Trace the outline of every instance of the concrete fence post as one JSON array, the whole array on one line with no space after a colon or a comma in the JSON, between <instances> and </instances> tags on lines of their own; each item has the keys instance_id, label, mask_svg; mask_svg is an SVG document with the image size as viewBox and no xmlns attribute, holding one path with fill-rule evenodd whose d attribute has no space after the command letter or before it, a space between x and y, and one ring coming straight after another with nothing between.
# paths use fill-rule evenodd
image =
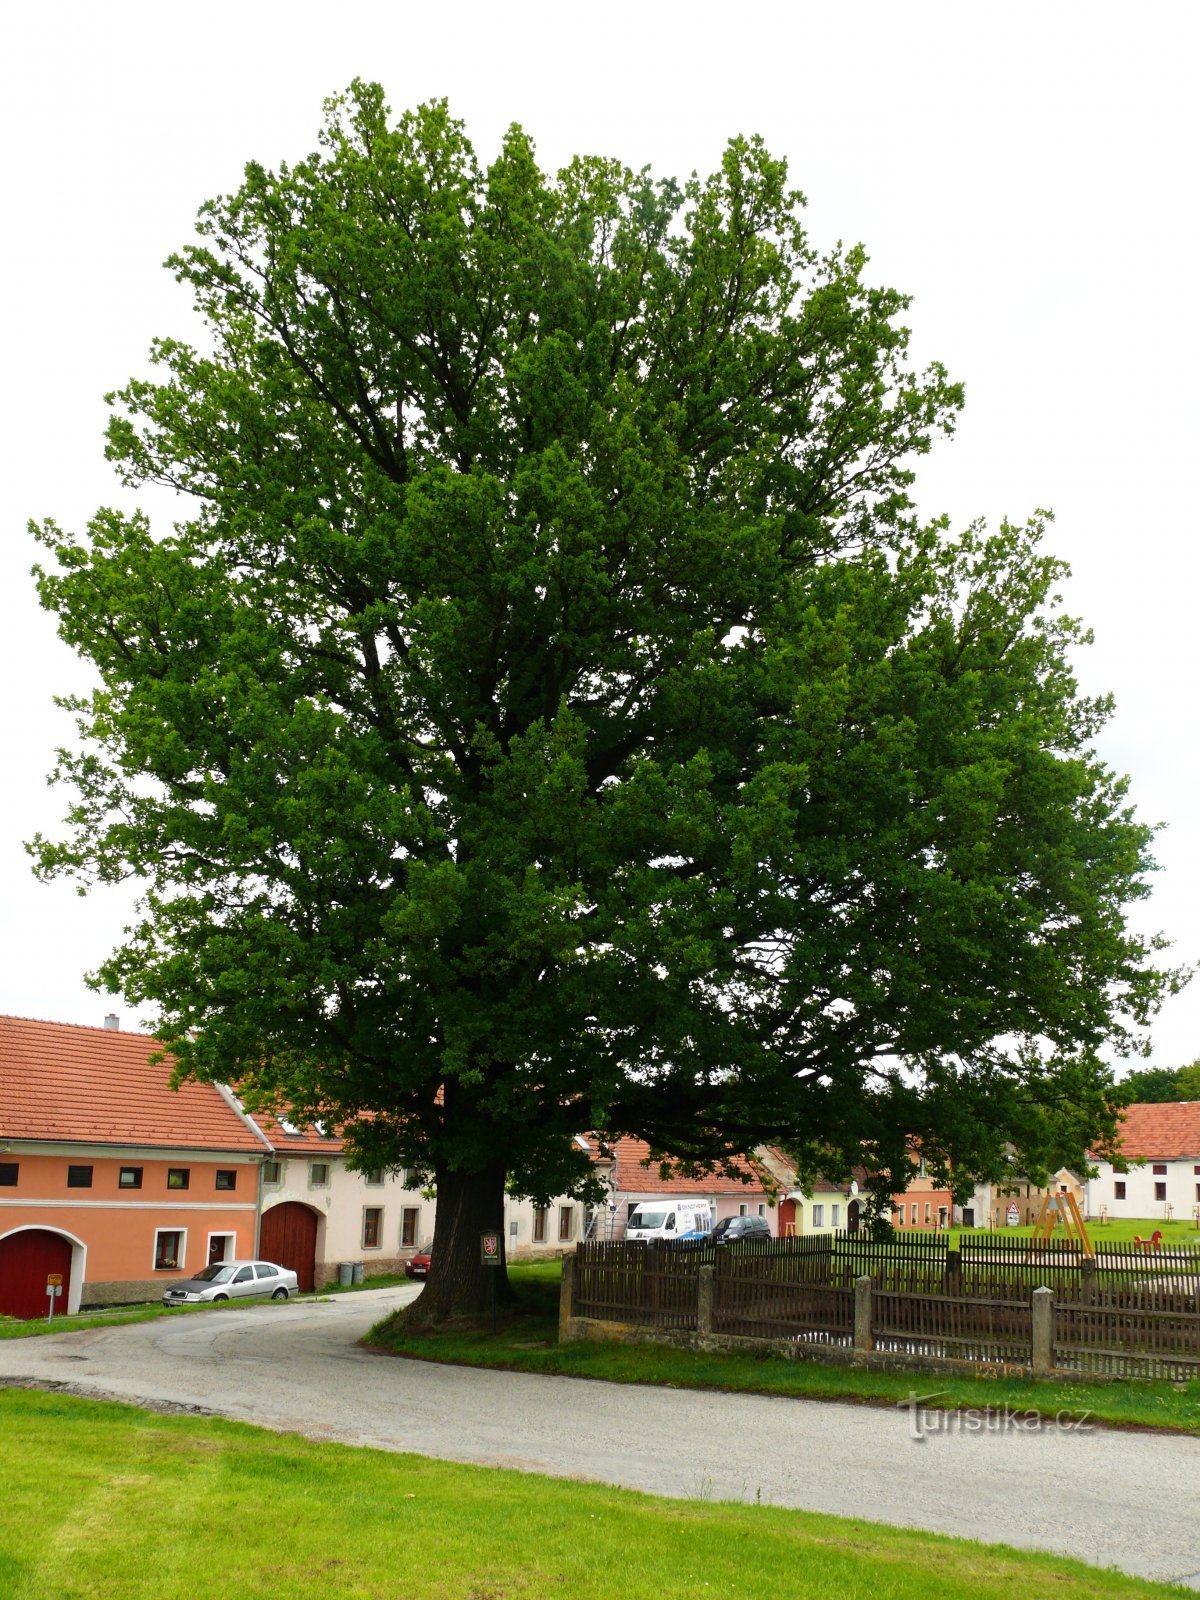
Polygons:
<instances>
[{"instance_id":1,"label":"concrete fence post","mask_svg":"<svg viewBox=\"0 0 1200 1600\"><path fill-rule=\"evenodd\" d=\"M873 1288L871 1276L861 1276L855 1279L854 1288L854 1349L856 1353L867 1353L873 1349L872 1315L873 1307Z\"/></svg>"},{"instance_id":2,"label":"concrete fence post","mask_svg":"<svg viewBox=\"0 0 1200 1600\"><path fill-rule=\"evenodd\" d=\"M558 1338L560 1343L567 1342L570 1334L570 1323L574 1315L575 1287L577 1258L575 1254L566 1254L562 1260L562 1271L560 1291Z\"/></svg>"},{"instance_id":3,"label":"concrete fence post","mask_svg":"<svg viewBox=\"0 0 1200 1600\"><path fill-rule=\"evenodd\" d=\"M1032 1370L1035 1375L1048 1375L1053 1369L1054 1321L1054 1291L1047 1287L1038 1287L1032 1293Z\"/></svg>"},{"instance_id":4,"label":"concrete fence post","mask_svg":"<svg viewBox=\"0 0 1200 1600\"><path fill-rule=\"evenodd\" d=\"M704 1263L699 1266L697 1290L697 1332L701 1334L711 1334L713 1330L713 1311L715 1268L712 1263Z\"/></svg>"}]
</instances>

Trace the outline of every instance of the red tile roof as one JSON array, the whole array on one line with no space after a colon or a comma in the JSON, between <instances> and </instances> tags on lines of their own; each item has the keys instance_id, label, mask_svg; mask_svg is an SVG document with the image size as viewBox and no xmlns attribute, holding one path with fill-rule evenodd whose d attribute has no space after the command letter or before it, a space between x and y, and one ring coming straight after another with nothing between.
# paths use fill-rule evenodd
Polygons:
<instances>
[{"instance_id":1,"label":"red tile roof","mask_svg":"<svg viewBox=\"0 0 1200 1600\"><path fill-rule=\"evenodd\" d=\"M0 1138L264 1153L265 1143L212 1084L187 1082L176 1092L169 1087L171 1061L151 1063L158 1042L144 1034L0 1016Z\"/></svg>"},{"instance_id":2,"label":"red tile roof","mask_svg":"<svg viewBox=\"0 0 1200 1600\"><path fill-rule=\"evenodd\" d=\"M656 1194L741 1194L765 1192L761 1176L754 1163L739 1156L731 1162L736 1171L745 1173L750 1181L744 1182L720 1172L694 1177L672 1176L665 1180L659 1177L659 1163L652 1159L647 1167L641 1164L650 1154L649 1146L643 1141L627 1136L609 1142L607 1146L615 1158L615 1181L618 1192ZM589 1136L596 1160L603 1163L606 1158L597 1151L598 1137Z\"/></svg>"},{"instance_id":3,"label":"red tile roof","mask_svg":"<svg viewBox=\"0 0 1200 1600\"><path fill-rule=\"evenodd\" d=\"M340 1138L324 1134L311 1124L302 1126L288 1122L283 1116L262 1111L249 1113L279 1155L285 1159L290 1153L306 1153L310 1152L338 1154L344 1150L344 1141ZM290 1126L295 1132L288 1132Z\"/></svg>"},{"instance_id":4,"label":"red tile roof","mask_svg":"<svg viewBox=\"0 0 1200 1600\"><path fill-rule=\"evenodd\" d=\"M1181 1158L1200 1160L1200 1100L1162 1103L1136 1103L1124 1109L1121 1124L1121 1144L1124 1155L1129 1159L1168 1160Z\"/></svg>"}]
</instances>

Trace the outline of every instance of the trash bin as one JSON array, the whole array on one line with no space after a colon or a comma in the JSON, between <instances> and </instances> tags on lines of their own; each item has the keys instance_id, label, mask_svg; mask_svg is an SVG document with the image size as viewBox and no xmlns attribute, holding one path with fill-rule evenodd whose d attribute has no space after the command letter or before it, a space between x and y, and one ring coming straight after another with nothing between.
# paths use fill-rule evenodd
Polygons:
<instances>
[{"instance_id":1,"label":"trash bin","mask_svg":"<svg viewBox=\"0 0 1200 1600\"><path fill-rule=\"evenodd\" d=\"M343 1262L339 1265L338 1272L338 1280L339 1286L345 1288L350 1286L354 1280L354 1268L352 1263Z\"/></svg>"},{"instance_id":2,"label":"trash bin","mask_svg":"<svg viewBox=\"0 0 1200 1600\"><path fill-rule=\"evenodd\" d=\"M364 1264L361 1262L356 1262L352 1264L352 1284L357 1285L362 1284L364 1279Z\"/></svg>"}]
</instances>

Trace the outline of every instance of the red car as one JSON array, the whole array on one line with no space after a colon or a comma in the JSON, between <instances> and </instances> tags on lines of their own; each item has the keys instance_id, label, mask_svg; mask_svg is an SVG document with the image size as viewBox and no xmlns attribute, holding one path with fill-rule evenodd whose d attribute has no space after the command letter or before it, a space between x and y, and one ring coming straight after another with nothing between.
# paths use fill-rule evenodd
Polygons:
<instances>
[{"instance_id":1,"label":"red car","mask_svg":"<svg viewBox=\"0 0 1200 1600\"><path fill-rule=\"evenodd\" d=\"M407 1277L411 1279L426 1278L430 1270L431 1249L427 1247L417 1251L405 1264L404 1270Z\"/></svg>"}]
</instances>

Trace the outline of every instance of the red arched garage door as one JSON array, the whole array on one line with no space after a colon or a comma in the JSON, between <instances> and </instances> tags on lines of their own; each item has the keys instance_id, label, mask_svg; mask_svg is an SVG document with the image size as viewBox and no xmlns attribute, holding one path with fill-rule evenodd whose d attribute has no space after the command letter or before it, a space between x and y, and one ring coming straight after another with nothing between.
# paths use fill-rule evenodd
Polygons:
<instances>
[{"instance_id":1,"label":"red arched garage door","mask_svg":"<svg viewBox=\"0 0 1200 1600\"><path fill-rule=\"evenodd\" d=\"M288 1268L296 1272L300 1290L312 1291L315 1287L315 1267L318 1214L305 1205L294 1202L283 1202L266 1211L262 1218L260 1232L260 1255L263 1259Z\"/></svg>"},{"instance_id":2,"label":"red arched garage door","mask_svg":"<svg viewBox=\"0 0 1200 1600\"><path fill-rule=\"evenodd\" d=\"M0 1239L0 1314L27 1319L46 1316L49 1304L46 1288L47 1275L61 1274L63 1293L55 1302L56 1312L66 1310L67 1294L71 1279L72 1243L60 1234L43 1229L24 1229Z\"/></svg>"}]
</instances>

